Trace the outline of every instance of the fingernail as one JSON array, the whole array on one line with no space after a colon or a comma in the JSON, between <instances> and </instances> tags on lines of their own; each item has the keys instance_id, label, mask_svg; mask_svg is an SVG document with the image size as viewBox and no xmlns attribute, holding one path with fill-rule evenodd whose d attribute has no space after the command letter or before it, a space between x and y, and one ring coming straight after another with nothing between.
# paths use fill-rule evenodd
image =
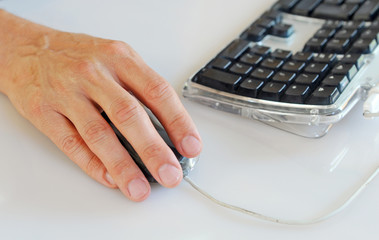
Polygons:
<instances>
[{"instance_id":1,"label":"fingernail","mask_svg":"<svg viewBox=\"0 0 379 240\"><path fill-rule=\"evenodd\" d=\"M171 187L176 185L181 178L182 176L182 170L170 164L163 164L159 169L158 173L161 180L164 186Z\"/></svg>"},{"instance_id":2,"label":"fingernail","mask_svg":"<svg viewBox=\"0 0 379 240\"><path fill-rule=\"evenodd\" d=\"M200 141L196 138L192 136L186 136L182 141L182 148L185 153L191 156L199 154L199 153L201 150L201 145Z\"/></svg>"},{"instance_id":3,"label":"fingernail","mask_svg":"<svg viewBox=\"0 0 379 240\"><path fill-rule=\"evenodd\" d=\"M106 172L105 177L107 182L112 185L116 185L113 179L109 173L110 172Z\"/></svg>"},{"instance_id":4,"label":"fingernail","mask_svg":"<svg viewBox=\"0 0 379 240\"><path fill-rule=\"evenodd\" d=\"M140 178L136 178L129 182L128 187L129 192L131 196L134 200L138 200L145 196L149 191L149 187L148 187L146 182Z\"/></svg>"}]
</instances>

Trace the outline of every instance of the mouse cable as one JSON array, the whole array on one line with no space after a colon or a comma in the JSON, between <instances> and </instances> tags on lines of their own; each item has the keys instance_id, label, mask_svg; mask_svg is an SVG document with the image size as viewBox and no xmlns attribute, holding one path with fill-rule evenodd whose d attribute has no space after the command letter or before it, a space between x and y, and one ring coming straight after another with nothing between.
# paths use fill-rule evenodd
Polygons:
<instances>
[{"instance_id":1,"label":"mouse cable","mask_svg":"<svg viewBox=\"0 0 379 240\"><path fill-rule=\"evenodd\" d=\"M218 205L241 213L249 215L261 220L271 222L282 224L291 225L307 225L317 223L329 219L343 210L354 200L359 196L364 189L368 186L379 173L379 165L361 186L359 186L349 197L333 210L328 213L316 218L303 220L296 220L284 219L276 218L255 212L250 210L226 203L215 198L208 193L204 190L199 187L193 180L186 176L184 178L191 186L203 195ZM368 95L363 107L363 115L367 118L372 118L379 117L379 85L373 87L368 93Z\"/></svg>"},{"instance_id":2,"label":"mouse cable","mask_svg":"<svg viewBox=\"0 0 379 240\"><path fill-rule=\"evenodd\" d=\"M361 185L344 201L332 211L324 215L312 219L302 220L298 220L282 219L264 215L250 210L226 203L215 198L208 193L204 190L199 187L194 181L187 176L184 177L184 180L188 182L191 186L203 195L218 205L238 212L252 216L261 220L271 222L288 225L308 225L320 222L328 219L332 217L346 208L365 188L377 176L379 172L379 165L362 185Z\"/></svg>"}]
</instances>

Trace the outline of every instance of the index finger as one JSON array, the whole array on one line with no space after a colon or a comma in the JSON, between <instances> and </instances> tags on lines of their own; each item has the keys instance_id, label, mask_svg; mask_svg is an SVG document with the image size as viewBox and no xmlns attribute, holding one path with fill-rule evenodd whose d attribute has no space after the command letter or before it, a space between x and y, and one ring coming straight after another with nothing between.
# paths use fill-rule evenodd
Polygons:
<instances>
[{"instance_id":1,"label":"index finger","mask_svg":"<svg viewBox=\"0 0 379 240\"><path fill-rule=\"evenodd\" d=\"M187 157L195 157L199 155L202 147L202 144L200 136L191 118L185 109L176 93L167 81L153 70L137 55L132 59L126 57L122 59L120 63L116 65L116 72L119 78L127 88L127 89L132 91L135 96L149 108L152 110L152 111L160 121L168 133L171 140L181 154Z\"/></svg>"}]
</instances>

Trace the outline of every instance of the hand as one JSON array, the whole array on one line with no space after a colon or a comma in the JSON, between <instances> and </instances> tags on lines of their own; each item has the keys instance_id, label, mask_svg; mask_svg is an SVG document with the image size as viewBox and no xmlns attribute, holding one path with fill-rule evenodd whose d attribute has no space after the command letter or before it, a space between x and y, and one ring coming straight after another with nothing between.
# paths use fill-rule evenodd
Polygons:
<instances>
[{"instance_id":1,"label":"hand","mask_svg":"<svg viewBox=\"0 0 379 240\"><path fill-rule=\"evenodd\" d=\"M150 186L142 173L119 141L109 125L100 115L104 110L114 124L132 145L156 180L165 187L176 187L182 179L182 170L175 156L156 131L138 100L151 109L165 128L178 151L186 157L195 157L201 152L201 139L194 125L175 92L165 80L145 64L141 57L129 46L122 42L102 39L80 34L61 32L30 22L0 10L0 91L6 94L19 112L52 140L64 153L90 176L107 187L118 188L129 198L134 201L142 201L150 194Z\"/></svg>"}]
</instances>

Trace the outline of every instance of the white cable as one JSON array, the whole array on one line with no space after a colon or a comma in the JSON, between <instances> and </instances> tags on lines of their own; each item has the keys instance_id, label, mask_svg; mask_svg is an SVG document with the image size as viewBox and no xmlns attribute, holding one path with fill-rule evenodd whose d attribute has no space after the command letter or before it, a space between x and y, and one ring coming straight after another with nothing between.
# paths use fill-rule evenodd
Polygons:
<instances>
[{"instance_id":1,"label":"white cable","mask_svg":"<svg viewBox=\"0 0 379 240\"><path fill-rule=\"evenodd\" d=\"M282 219L269 216L262 214L233 205L226 203L215 198L208 193L204 190L199 187L196 183L187 176L183 178L195 189L203 195L217 204L223 207L252 216L261 220L282 224L291 225L307 225L317 223L328 219L332 217L346 208L364 189L379 173L379 165L362 185L353 192L349 198L348 198L333 210L330 212L319 217L311 219L300 220Z\"/></svg>"}]
</instances>

